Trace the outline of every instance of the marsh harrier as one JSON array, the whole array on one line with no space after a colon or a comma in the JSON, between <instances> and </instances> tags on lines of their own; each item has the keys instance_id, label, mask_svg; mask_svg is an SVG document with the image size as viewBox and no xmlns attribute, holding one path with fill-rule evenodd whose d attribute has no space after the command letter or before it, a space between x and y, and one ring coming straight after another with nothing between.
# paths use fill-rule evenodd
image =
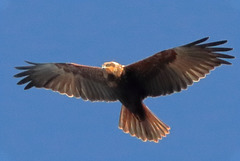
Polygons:
<instances>
[{"instance_id":1,"label":"marsh harrier","mask_svg":"<svg viewBox=\"0 0 240 161\"><path fill-rule=\"evenodd\" d=\"M203 78L212 70L216 67L222 64L232 64L222 59L235 58L232 56L219 53L232 50L232 48L216 47L227 42L226 40L208 43L203 43L209 38L207 37L191 43L181 46L159 52L147 58L129 65L122 65L116 62L106 62L100 67L87 66L73 63L36 63L28 62L29 66L16 67L18 70L25 70L14 77L25 77L16 84L20 85L28 83L24 89L29 89L33 87L50 89L66 95L70 97L76 97L91 101L104 101L108 102L115 101L120 101L123 105L120 113L119 128L128 133L144 141L152 141L157 142L169 133L170 127L168 126L155 116L143 102L144 98L161 96L171 94L175 92L179 92L184 89Z\"/></svg>"}]
</instances>

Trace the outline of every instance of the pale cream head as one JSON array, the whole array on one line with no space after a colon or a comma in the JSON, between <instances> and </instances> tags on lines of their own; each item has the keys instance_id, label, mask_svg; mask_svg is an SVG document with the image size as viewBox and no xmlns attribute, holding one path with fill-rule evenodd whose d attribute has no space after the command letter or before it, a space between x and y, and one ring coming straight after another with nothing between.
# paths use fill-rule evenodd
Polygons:
<instances>
[{"instance_id":1,"label":"pale cream head","mask_svg":"<svg viewBox=\"0 0 240 161\"><path fill-rule=\"evenodd\" d=\"M103 70L104 68L105 70L108 74L112 74L116 76L116 77L120 77L124 69L124 66L116 62L112 62L114 61L110 62L105 62L102 66Z\"/></svg>"}]
</instances>

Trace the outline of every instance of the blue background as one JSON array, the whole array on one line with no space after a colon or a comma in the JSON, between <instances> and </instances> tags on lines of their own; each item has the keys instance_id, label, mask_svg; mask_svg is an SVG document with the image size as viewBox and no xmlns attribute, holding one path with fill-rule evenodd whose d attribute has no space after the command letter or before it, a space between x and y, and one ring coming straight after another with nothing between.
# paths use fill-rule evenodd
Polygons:
<instances>
[{"instance_id":1,"label":"blue background","mask_svg":"<svg viewBox=\"0 0 240 161\"><path fill-rule=\"evenodd\" d=\"M59 0L0 0L0 63L1 77L0 118L0 161L44 161L107 160L151 160L174 161L178 160L191 161L208 161L212 160L225 161L240 161L240 76L239 71L240 31L240 0L194 0L184 1L174 0L170 1L160 0L140 0L136 1L130 0L113 1L101 0L71 0L67 1ZM157 144L150 142L145 143L117 129L121 103L112 103L93 103L60 95L51 91L35 88L27 91L23 91L23 86L16 86L18 80L12 77L18 72L13 66L27 65L22 61L27 60L35 62L73 62L86 65L98 66L107 61L116 61L122 64L129 64L149 56L159 51L188 43L206 36L210 36L210 41L228 39L229 43L223 46L235 48L228 53L237 57L232 62L233 66L222 66L218 68L203 80L183 92L168 96L156 98L149 98L144 101L158 117L171 127L171 133Z\"/></svg>"}]
</instances>

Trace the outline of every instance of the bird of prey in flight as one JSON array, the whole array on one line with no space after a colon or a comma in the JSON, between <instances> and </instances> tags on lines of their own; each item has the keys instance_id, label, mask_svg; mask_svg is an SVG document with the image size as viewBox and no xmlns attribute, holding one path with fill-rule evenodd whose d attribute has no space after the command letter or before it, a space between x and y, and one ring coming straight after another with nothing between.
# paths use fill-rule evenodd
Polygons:
<instances>
[{"instance_id":1,"label":"bird of prey in flight","mask_svg":"<svg viewBox=\"0 0 240 161\"><path fill-rule=\"evenodd\" d=\"M107 102L120 101L122 105L119 122L119 128L125 132L144 141L152 141L157 142L169 133L170 127L157 118L143 102L144 98L161 96L171 94L175 92L179 92L184 89L203 78L214 68L223 64L229 65L230 63L224 59L235 58L232 56L220 53L232 50L232 48L220 47L216 47L227 42L226 40L208 43L203 43L209 38L207 37L188 44L159 52L147 58L128 65L122 65L116 62L106 62L100 67L95 67L71 63L38 63L26 62L31 65L15 68L24 71L14 76L17 77L25 77L16 84L20 85L28 83L24 89L29 89L33 87L50 89L66 95L70 97L82 98L83 100L96 101L103 101Z\"/></svg>"}]
</instances>

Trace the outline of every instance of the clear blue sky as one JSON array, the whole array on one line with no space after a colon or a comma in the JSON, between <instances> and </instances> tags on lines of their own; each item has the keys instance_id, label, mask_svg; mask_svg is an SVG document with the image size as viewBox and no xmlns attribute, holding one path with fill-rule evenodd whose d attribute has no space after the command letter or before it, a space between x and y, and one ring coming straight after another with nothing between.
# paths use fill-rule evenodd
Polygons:
<instances>
[{"instance_id":1,"label":"clear blue sky","mask_svg":"<svg viewBox=\"0 0 240 161\"><path fill-rule=\"evenodd\" d=\"M204 0L198 1L194 0L184 1L174 0L170 1L160 0L140 0L136 1L130 0L113 1L103 0L71 0L67 1L59 0L0 0L0 58L1 80L0 121L0 161L46 161L109 160L113 161L128 160L174 161L178 160L191 161L208 161L212 160L225 161L240 161L240 66L239 62L240 46L240 0ZM35 88L27 91L23 91L24 86L17 86L18 79L12 78L18 71L13 67L25 65L24 60L36 62L73 62L87 65L100 66L104 62L113 60L123 64L129 64L149 56L159 51L187 43L204 37L210 35L210 41L226 39L230 41L224 46L235 48L229 54L236 56L236 60L229 60L234 64L230 66L222 66L214 71L205 79L193 85L187 90L170 96L154 98L148 98L145 102L156 115L171 127L171 133L158 144L150 142L145 143L117 129L121 103L112 103L93 103L60 95L51 91Z\"/></svg>"}]
</instances>

